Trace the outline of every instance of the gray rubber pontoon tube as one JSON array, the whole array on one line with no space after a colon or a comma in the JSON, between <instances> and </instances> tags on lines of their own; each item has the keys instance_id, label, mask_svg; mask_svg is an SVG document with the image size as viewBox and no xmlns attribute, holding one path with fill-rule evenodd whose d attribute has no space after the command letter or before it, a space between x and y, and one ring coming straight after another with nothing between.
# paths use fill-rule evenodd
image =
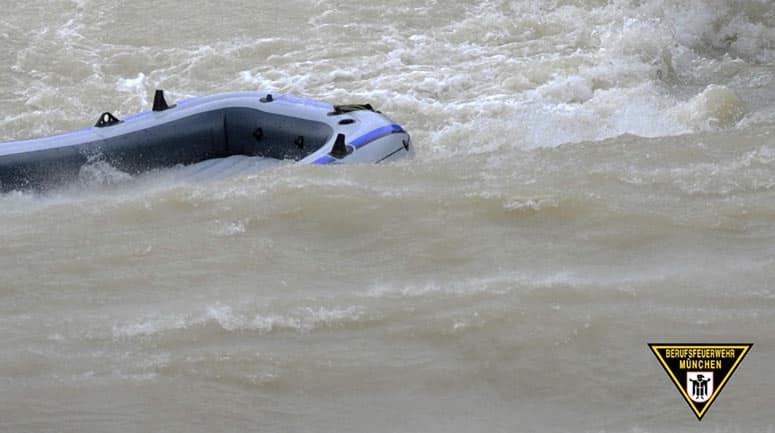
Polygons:
<instances>
[{"instance_id":1,"label":"gray rubber pontoon tube","mask_svg":"<svg viewBox=\"0 0 775 433\"><path fill-rule=\"evenodd\" d=\"M153 110L135 114L121 121L108 112L102 115L95 126L63 134L35 139L0 143L0 190L43 189L77 179L80 169L91 160L100 158L119 170L134 174L157 168L192 163L235 155L261 156L278 159L288 159L309 164L376 163L414 156L409 134L400 126L368 105L337 106L327 103L289 95L260 92L240 92L219 94L183 100L172 106L167 104L161 91L157 91Z\"/></svg>"}]
</instances>

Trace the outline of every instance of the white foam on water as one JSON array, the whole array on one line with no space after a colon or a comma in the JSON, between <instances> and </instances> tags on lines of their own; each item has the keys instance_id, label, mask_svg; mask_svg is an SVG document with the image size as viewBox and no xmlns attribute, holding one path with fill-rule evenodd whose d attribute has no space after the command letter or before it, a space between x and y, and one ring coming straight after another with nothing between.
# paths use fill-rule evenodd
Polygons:
<instances>
[{"instance_id":1,"label":"white foam on water","mask_svg":"<svg viewBox=\"0 0 775 433\"><path fill-rule=\"evenodd\" d=\"M696 130L717 130L733 126L745 116L745 109L742 102L735 92L723 86L710 85L702 92L677 109L679 118L689 127Z\"/></svg>"},{"instance_id":2,"label":"white foam on water","mask_svg":"<svg viewBox=\"0 0 775 433\"><path fill-rule=\"evenodd\" d=\"M118 339L158 336L173 331L194 330L213 324L228 332L257 332L260 336L275 331L290 331L306 333L321 329L338 327L360 322L366 316L362 306L333 307L319 306L306 306L295 308L288 312L280 314L270 313L256 313L236 309L230 305L218 302L207 306L200 312L185 314L160 314L154 317L147 317L136 320L117 322L112 327L112 338Z\"/></svg>"},{"instance_id":3,"label":"white foam on water","mask_svg":"<svg viewBox=\"0 0 775 433\"><path fill-rule=\"evenodd\" d=\"M117 169L107 162L100 154L96 156L91 157L88 162L79 169L78 180L83 186L88 187L109 186L127 182L133 179L131 175Z\"/></svg>"}]
</instances>

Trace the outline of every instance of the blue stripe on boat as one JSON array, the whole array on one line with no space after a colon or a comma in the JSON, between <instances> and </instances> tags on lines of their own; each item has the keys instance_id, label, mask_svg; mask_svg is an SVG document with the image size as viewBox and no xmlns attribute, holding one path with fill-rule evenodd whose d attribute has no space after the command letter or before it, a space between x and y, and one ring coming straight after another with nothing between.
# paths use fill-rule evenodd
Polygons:
<instances>
[{"instance_id":1,"label":"blue stripe on boat","mask_svg":"<svg viewBox=\"0 0 775 433\"><path fill-rule=\"evenodd\" d=\"M373 141L388 135L395 133L405 133L405 130L399 124L393 124L378 128L358 137L350 142L349 144L356 149L360 148ZM312 162L316 164L328 164L334 162L335 158L327 154L320 157Z\"/></svg>"}]
</instances>

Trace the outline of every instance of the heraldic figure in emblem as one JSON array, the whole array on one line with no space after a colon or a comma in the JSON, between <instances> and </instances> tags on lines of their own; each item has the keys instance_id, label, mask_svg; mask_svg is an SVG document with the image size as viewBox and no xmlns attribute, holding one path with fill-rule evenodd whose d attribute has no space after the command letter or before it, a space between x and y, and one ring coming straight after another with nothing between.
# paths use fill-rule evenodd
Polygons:
<instances>
[{"instance_id":1,"label":"heraldic figure in emblem","mask_svg":"<svg viewBox=\"0 0 775 433\"><path fill-rule=\"evenodd\" d=\"M702 374L697 374L696 379L688 378L692 383L692 399L696 401L704 401L708 399L709 395L708 387L708 383L711 381L711 377L706 377Z\"/></svg>"}]
</instances>

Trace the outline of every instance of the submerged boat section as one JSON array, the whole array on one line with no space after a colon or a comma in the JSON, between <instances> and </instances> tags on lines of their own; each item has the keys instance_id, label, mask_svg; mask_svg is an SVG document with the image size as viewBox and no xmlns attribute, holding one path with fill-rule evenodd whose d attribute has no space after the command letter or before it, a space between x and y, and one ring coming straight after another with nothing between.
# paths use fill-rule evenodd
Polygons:
<instances>
[{"instance_id":1,"label":"submerged boat section","mask_svg":"<svg viewBox=\"0 0 775 433\"><path fill-rule=\"evenodd\" d=\"M0 190L29 189L42 189L77 179L80 168L95 158L101 158L117 169L132 174L160 168L197 163L205 160L243 155L295 161L304 164L378 163L414 156L414 151L409 134L402 127L368 105L336 105L291 95L260 92L234 92L191 98L169 106L162 91L156 91L152 110L131 115L121 120L109 112L102 114L94 126L67 133L41 138L0 143Z\"/></svg>"}]
</instances>

